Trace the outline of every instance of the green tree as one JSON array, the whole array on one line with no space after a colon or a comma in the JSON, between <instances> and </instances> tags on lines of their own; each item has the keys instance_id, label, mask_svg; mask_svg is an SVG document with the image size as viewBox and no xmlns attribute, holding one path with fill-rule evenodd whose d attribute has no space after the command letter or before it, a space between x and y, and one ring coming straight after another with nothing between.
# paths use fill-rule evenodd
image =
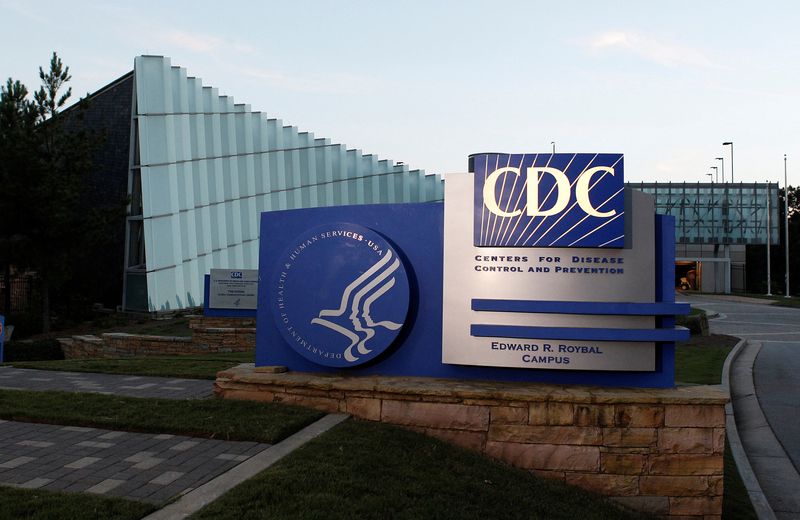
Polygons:
<instances>
[{"instance_id":1,"label":"green tree","mask_svg":"<svg viewBox=\"0 0 800 520\"><path fill-rule=\"evenodd\" d=\"M28 89L18 81L8 80L5 86L0 87L0 261L8 289L4 293L4 307L8 313L11 308L11 294L8 282L11 276L11 266L25 263L21 257L22 247L25 237L21 232L24 221L23 217L26 200L19 195L24 193L25 180L30 174L30 154L35 152L34 130L37 116L34 104L27 99Z\"/></svg>"},{"instance_id":2,"label":"green tree","mask_svg":"<svg viewBox=\"0 0 800 520\"><path fill-rule=\"evenodd\" d=\"M777 257L773 262L778 262L778 264L773 263L773 266L783 275L785 266L784 255L785 224L784 215L784 205L785 195L788 190L789 234L789 245L790 263L789 267L790 283L790 294L796 294L798 285L800 282L800 258L800 186L789 186L787 190L781 189L779 193L780 214L782 215L780 222L780 239L781 245L779 249L775 251ZM780 287L783 288L782 277Z\"/></svg>"},{"instance_id":3,"label":"green tree","mask_svg":"<svg viewBox=\"0 0 800 520\"><path fill-rule=\"evenodd\" d=\"M0 241L9 245L6 264L35 270L40 284L42 332L49 332L51 319L51 298L70 278L75 258L87 247L85 229L92 226L79 204L83 180L90 171L92 153L99 140L81 125L85 104L82 100L68 114L60 112L71 96L71 88L65 88L71 77L68 69L54 51L47 71L39 67L39 75L42 85L29 102L25 85L10 79L2 90L0 109L2 128L0 132L0 180L4 193L0 214L4 220L0 229Z\"/></svg>"}]
</instances>

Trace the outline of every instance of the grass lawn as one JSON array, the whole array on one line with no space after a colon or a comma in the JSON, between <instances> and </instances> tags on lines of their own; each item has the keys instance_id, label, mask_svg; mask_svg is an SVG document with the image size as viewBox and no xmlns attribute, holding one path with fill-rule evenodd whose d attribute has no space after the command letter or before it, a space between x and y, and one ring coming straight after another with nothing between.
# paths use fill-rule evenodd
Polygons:
<instances>
[{"instance_id":1,"label":"grass lawn","mask_svg":"<svg viewBox=\"0 0 800 520\"><path fill-rule=\"evenodd\" d=\"M647 518L622 512L600 497L513 468L416 433L381 424L348 421L310 443L200 512L196 517L244 520L251 518L466 518ZM80 394L0 390L0 418L143 431L185 434L219 438L273 443L321 416L319 412L270 404L222 400L177 401ZM207 356L14 363L19 367L134 374L213 378L217 371L242 362L252 361L252 354L224 354ZM719 384L724 359L737 340L726 336L696 337L676 348L676 381L692 384ZM729 451L725 452L724 519L756 518ZM29 501L0 494L0 516L20 505ZM84 512L91 513L96 507L91 496L71 495L87 499ZM48 494L39 490L38 495L43 511L47 511ZM113 512L104 512L83 518L116 518ZM61 518L57 515L30 518ZM24 512L10 517L26 517Z\"/></svg>"},{"instance_id":2,"label":"grass lawn","mask_svg":"<svg viewBox=\"0 0 800 520\"><path fill-rule=\"evenodd\" d=\"M0 487L0 520L18 520L22 519L51 520L63 519L78 520L137 520L154 511L155 507L149 504L127 500L84 494L76 494Z\"/></svg>"},{"instance_id":3,"label":"grass lawn","mask_svg":"<svg viewBox=\"0 0 800 520\"><path fill-rule=\"evenodd\" d=\"M782 297L771 297L775 301L772 305L776 306L785 307L792 307L796 308L800 307L800 299L796 296L787 298L780 296Z\"/></svg>"},{"instance_id":4,"label":"grass lawn","mask_svg":"<svg viewBox=\"0 0 800 520\"><path fill-rule=\"evenodd\" d=\"M110 359L85 359L13 362L9 364L17 368L29 368L47 370L55 370L81 372L92 372L146 376L158 376L203 379L215 379L217 372L227 369L242 363L252 363L254 359L254 352L226 353L203 355L193 355L169 357L164 356Z\"/></svg>"},{"instance_id":5,"label":"grass lawn","mask_svg":"<svg viewBox=\"0 0 800 520\"><path fill-rule=\"evenodd\" d=\"M706 337L700 336L692 336L690 341L678 344L676 351L676 381L681 383L717 385L721 383L722 368L725 360L731 349L737 344L740 339L724 335L711 335Z\"/></svg>"},{"instance_id":6,"label":"grass lawn","mask_svg":"<svg viewBox=\"0 0 800 520\"><path fill-rule=\"evenodd\" d=\"M275 443L320 418L325 414L310 409L276 404L216 399L189 400L149 399L84 393L52 392L38 392L11 390L0 390L0 419L79 426L87 426L131 431L180 434L229 440L242 440Z\"/></svg>"},{"instance_id":7,"label":"grass lawn","mask_svg":"<svg viewBox=\"0 0 800 520\"><path fill-rule=\"evenodd\" d=\"M382 424L349 420L302 447L274 466L236 488L192 517L196 519L244 520L265 518L276 519L482 519L492 518L515 519L629 519L650 517L622 511L606 500L574 487L540 478L423 435Z\"/></svg>"},{"instance_id":8,"label":"grass lawn","mask_svg":"<svg viewBox=\"0 0 800 520\"><path fill-rule=\"evenodd\" d=\"M180 336L187 337L192 335L192 331L189 327L189 318L184 317L161 320L155 320L147 319L143 320L129 321L120 325L109 325L108 329L102 332L126 332L130 334L143 334L151 336Z\"/></svg>"},{"instance_id":9,"label":"grass lawn","mask_svg":"<svg viewBox=\"0 0 800 520\"><path fill-rule=\"evenodd\" d=\"M124 332L133 334L171 336L191 336L192 331L189 327L189 320L187 316L178 316L157 320L146 317L139 317L119 313L99 314L90 320L81 322L62 323L55 321L52 332L47 334L25 335L22 329L17 330L14 335L14 340L28 339L33 340L39 340L76 335L92 334L97 335L108 332Z\"/></svg>"}]
</instances>

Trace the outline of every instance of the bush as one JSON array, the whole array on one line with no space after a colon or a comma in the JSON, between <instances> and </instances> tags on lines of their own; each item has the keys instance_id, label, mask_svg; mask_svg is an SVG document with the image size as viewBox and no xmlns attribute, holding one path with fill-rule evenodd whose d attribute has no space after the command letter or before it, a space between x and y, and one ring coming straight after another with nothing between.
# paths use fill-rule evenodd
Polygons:
<instances>
[{"instance_id":1,"label":"bush","mask_svg":"<svg viewBox=\"0 0 800 520\"><path fill-rule=\"evenodd\" d=\"M678 316L676 319L676 325L685 327L689 329L691 335L710 336L708 320L706 313L702 312L700 313L696 313L686 316Z\"/></svg>"},{"instance_id":2,"label":"bush","mask_svg":"<svg viewBox=\"0 0 800 520\"><path fill-rule=\"evenodd\" d=\"M15 325L14 338L21 339L32 336L41 332L41 317L40 313L34 312L23 312L6 315L5 323L8 325Z\"/></svg>"},{"instance_id":3,"label":"bush","mask_svg":"<svg viewBox=\"0 0 800 520\"><path fill-rule=\"evenodd\" d=\"M57 340L53 339L36 341L12 341L5 344L4 349L4 362L31 361L60 360L64 360L64 354Z\"/></svg>"}]
</instances>

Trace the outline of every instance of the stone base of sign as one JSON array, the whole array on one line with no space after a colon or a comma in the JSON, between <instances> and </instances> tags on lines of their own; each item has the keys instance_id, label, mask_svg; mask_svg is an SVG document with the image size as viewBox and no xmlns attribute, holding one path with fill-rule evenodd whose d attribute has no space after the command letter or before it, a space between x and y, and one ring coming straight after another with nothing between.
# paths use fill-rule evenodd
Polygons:
<instances>
[{"instance_id":1,"label":"stone base of sign","mask_svg":"<svg viewBox=\"0 0 800 520\"><path fill-rule=\"evenodd\" d=\"M395 377L357 377L329 376L294 372L274 373L259 371L250 363L217 373L215 392L225 398L275 402L311 407L328 412L344 412L365 420L386 422L419 431L525 469L543 477L552 478L608 496L627 507L665 518L720 519L722 511L725 422L724 404L730 399L721 386L688 386L671 389L628 389Z\"/></svg>"},{"instance_id":2,"label":"stone base of sign","mask_svg":"<svg viewBox=\"0 0 800 520\"><path fill-rule=\"evenodd\" d=\"M87 358L112 358L165 355L170 356L230 352L246 352L255 350L255 318L229 318L193 316L189 320L189 327L193 333L191 337L139 335L123 333L108 333L98 336L92 335L76 336L58 339L66 359Z\"/></svg>"}]
</instances>

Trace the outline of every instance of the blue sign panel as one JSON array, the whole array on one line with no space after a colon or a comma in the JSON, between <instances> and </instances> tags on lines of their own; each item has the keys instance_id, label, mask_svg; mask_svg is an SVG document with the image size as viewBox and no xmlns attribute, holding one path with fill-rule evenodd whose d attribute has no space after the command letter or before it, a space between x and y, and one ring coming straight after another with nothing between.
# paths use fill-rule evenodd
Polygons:
<instances>
[{"instance_id":1,"label":"blue sign panel","mask_svg":"<svg viewBox=\"0 0 800 520\"><path fill-rule=\"evenodd\" d=\"M287 343L299 354L312 362L331 367L345 367L363 364L377 357L391 345L402 329L409 309L409 284L401 258L391 245L375 231L352 223L334 222L306 230L291 240L288 247L280 257L269 288L271 313L276 326Z\"/></svg>"},{"instance_id":2,"label":"blue sign panel","mask_svg":"<svg viewBox=\"0 0 800 520\"><path fill-rule=\"evenodd\" d=\"M624 247L624 163L622 154L513 154L489 153L470 156L471 169L474 173L474 245L480 247L552 247L619 248Z\"/></svg>"},{"instance_id":3,"label":"blue sign panel","mask_svg":"<svg viewBox=\"0 0 800 520\"><path fill-rule=\"evenodd\" d=\"M444 213L442 203L424 204L391 204L329 207L269 212L261 214L260 271L268 290L259 290L256 367L282 365L294 371L356 376L383 375L507 381L536 381L559 384L661 387L674 386L674 337L655 330L655 366L653 371L613 371L535 369L444 363L442 357L442 309L449 313L458 302L443 299L443 241ZM366 340L366 347L372 350L362 364L326 365L298 346L285 323L274 318L279 296L275 276L284 266L287 254L300 275L291 283L308 276L308 283L298 283L290 289L284 284L282 297L297 300L305 311L291 315L299 327L314 327L328 341L336 341L336 348L329 343L328 352L344 352L350 344L346 335L311 322L326 310L350 309L332 319L345 328L353 323L346 320L353 311L355 288L347 298L342 297L347 287L375 264L375 255L358 253L359 268L342 265L349 261L333 262L319 246L319 238L291 260L291 254L308 236L338 229L335 225L318 226L324 222L350 222L367 229L358 233L378 244L390 241L391 253L400 257L409 291L406 316L395 315L386 304L397 295L393 292L404 285L399 280L370 306L371 320L403 323L392 344L379 354L379 345L391 340L388 335L376 343ZM653 329L670 329L675 319L667 315L675 310L671 273L674 250L674 232L671 219L658 216L655 222L656 265L654 271L656 294L652 304L608 302L592 303L569 301L558 302L502 301L491 297L492 284L486 284L486 294L472 294L466 305L481 315L499 313L561 313L568 309L570 313L608 315L656 315ZM536 330L536 336L563 336L554 318L550 330ZM464 223L466 244L471 244L471 223L462 218L457 220ZM456 254L467 262L475 259L457 248ZM330 266L342 269L329 277L322 274ZM375 327L375 338L389 331L387 327ZM647 213L638 217L652 223L653 215ZM352 224L339 224L351 232L357 231ZM472 208L472 200L464 204L467 216ZM459 325L469 331L472 323L467 320ZM360 355L356 346L350 350L356 357ZM284 307L291 307L292 301L284 301ZM367 320L358 312L362 325ZM576 329L572 332L598 333ZM507 343L527 343L510 339Z\"/></svg>"}]
</instances>

